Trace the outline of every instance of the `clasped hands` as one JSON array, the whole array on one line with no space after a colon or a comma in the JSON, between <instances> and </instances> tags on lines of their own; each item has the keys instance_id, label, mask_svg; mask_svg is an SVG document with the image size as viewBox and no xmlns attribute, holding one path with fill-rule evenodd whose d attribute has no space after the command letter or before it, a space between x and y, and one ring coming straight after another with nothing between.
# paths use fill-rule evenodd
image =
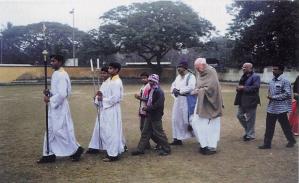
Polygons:
<instances>
[{"instance_id":1,"label":"clasped hands","mask_svg":"<svg viewBox=\"0 0 299 183\"><path fill-rule=\"evenodd\" d=\"M175 97L179 97L177 96L180 95L180 90L179 90L175 88L172 90L172 94L173 93Z\"/></svg>"},{"instance_id":2,"label":"clasped hands","mask_svg":"<svg viewBox=\"0 0 299 183\"><path fill-rule=\"evenodd\" d=\"M96 96L95 94L95 99L96 97L98 101L102 101L103 99L103 93L101 91L97 91Z\"/></svg>"}]
</instances>

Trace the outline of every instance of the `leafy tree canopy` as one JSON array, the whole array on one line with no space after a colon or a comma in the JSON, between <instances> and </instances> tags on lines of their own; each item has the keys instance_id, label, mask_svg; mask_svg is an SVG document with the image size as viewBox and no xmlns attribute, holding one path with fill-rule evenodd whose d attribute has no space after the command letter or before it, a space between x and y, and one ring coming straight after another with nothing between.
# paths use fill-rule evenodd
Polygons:
<instances>
[{"instance_id":1,"label":"leafy tree canopy","mask_svg":"<svg viewBox=\"0 0 299 183\"><path fill-rule=\"evenodd\" d=\"M288 66L298 66L299 52L298 54L299 32L299 5L298 1L235 1L228 9L229 13L235 16L230 28L229 37L236 40L236 43L232 55L232 59L236 62L240 64L244 63L246 61L250 61L257 67L263 68L263 67L268 66L274 63L282 63Z\"/></svg>"},{"instance_id":2,"label":"leafy tree canopy","mask_svg":"<svg viewBox=\"0 0 299 183\"><path fill-rule=\"evenodd\" d=\"M164 55L172 48L177 49L184 47L193 47L198 46L202 43L200 39L209 37L211 35L211 31L215 30L214 26L207 20L198 16L191 8L182 2L162 1L155 1L157 2L145 3L135 3L128 6L121 6L108 11L100 18L104 24L99 27L100 37L102 39L112 39L109 43L114 45L113 49L119 50L121 52L135 52L146 61L152 67L152 61L157 61L158 68L160 68L160 62Z\"/></svg>"},{"instance_id":3,"label":"leafy tree canopy","mask_svg":"<svg viewBox=\"0 0 299 183\"><path fill-rule=\"evenodd\" d=\"M6 29L2 31L3 43L3 59L4 63L8 63L33 64L37 61L42 61L42 52L45 48L45 45L50 54L58 53L62 54L67 57L72 57L72 34L73 28L67 25L62 24L54 22L41 22L39 23L31 24L24 26L13 26L11 23ZM78 50L82 45L80 40L87 36L87 34L76 29L75 32L76 38L74 42ZM46 27L45 34L45 38L42 30L43 28L44 23Z\"/></svg>"}]
</instances>

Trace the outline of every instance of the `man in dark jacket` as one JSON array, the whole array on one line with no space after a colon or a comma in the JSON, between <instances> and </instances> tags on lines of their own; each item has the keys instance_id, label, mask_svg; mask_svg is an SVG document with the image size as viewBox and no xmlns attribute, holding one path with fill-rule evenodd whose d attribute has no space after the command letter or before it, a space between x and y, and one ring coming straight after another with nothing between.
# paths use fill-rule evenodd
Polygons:
<instances>
[{"instance_id":1,"label":"man in dark jacket","mask_svg":"<svg viewBox=\"0 0 299 183\"><path fill-rule=\"evenodd\" d=\"M166 155L170 154L171 150L166 136L163 129L162 124L162 117L164 113L164 102L165 100L164 93L159 86L159 76L155 74L151 74L148 79L150 86L150 88L148 100L146 106L142 108L147 114L146 118L139 143L137 149L137 150L132 152L132 155L138 155L143 154L147 144L149 143L150 138L151 138L155 139L156 143L161 147L159 154L160 155Z\"/></svg>"},{"instance_id":2,"label":"man in dark jacket","mask_svg":"<svg viewBox=\"0 0 299 183\"><path fill-rule=\"evenodd\" d=\"M239 106L238 108L237 117L243 127L245 131L243 138L244 141L250 141L255 139L255 127L256 113L257 105L260 104L259 92L260 84L260 77L256 74L253 71L253 65L250 63L244 63L242 69L244 74L242 76L236 89L237 92L234 104Z\"/></svg>"}]
</instances>

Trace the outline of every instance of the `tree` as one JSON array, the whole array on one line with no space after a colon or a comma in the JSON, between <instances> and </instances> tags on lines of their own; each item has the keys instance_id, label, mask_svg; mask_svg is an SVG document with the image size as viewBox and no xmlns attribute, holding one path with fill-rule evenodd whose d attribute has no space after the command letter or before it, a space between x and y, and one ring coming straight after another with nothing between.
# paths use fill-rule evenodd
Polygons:
<instances>
[{"instance_id":1,"label":"tree","mask_svg":"<svg viewBox=\"0 0 299 183\"><path fill-rule=\"evenodd\" d=\"M288 66L298 66L299 32L299 26L298 22L299 18L299 5L298 1L235 1L233 5L227 10L235 17L231 25L229 35L231 38L237 40L232 54L234 56L231 58L240 64L246 61L251 61L256 66L262 68L270 65L274 63L282 63Z\"/></svg>"},{"instance_id":2,"label":"tree","mask_svg":"<svg viewBox=\"0 0 299 183\"><path fill-rule=\"evenodd\" d=\"M58 23L52 22L41 22L39 23L32 24L25 26L11 26L6 28L2 33L3 37L3 59L4 63L34 64L37 61L42 61L42 52L45 48L52 54L57 53L62 54L66 57L71 57L72 53L72 27ZM87 34L81 31L77 30L75 32L77 38L75 43L78 50L81 46L81 40ZM44 42L44 37L42 29L44 23L46 27L46 42Z\"/></svg>"},{"instance_id":3,"label":"tree","mask_svg":"<svg viewBox=\"0 0 299 183\"><path fill-rule=\"evenodd\" d=\"M89 31L87 36L85 36L82 40L82 46L78 53L79 56L81 60L84 60L88 62L90 58L97 59L95 58L100 58L103 56L102 60L107 59L107 56L115 53L120 50L114 45L109 37L109 34L107 34L108 30L106 31L98 30L94 29ZM89 63L84 63L87 64Z\"/></svg>"},{"instance_id":4,"label":"tree","mask_svg":"<svg viewBox=\"0 0 299 183\"><path fill-rule=\"evenodd\" d=\"M215 29L210 22L200 17L188 6L182 2L162 1L156 1L158 2L144 3L134 3L128 6L121 6L113 9L105 13L100 19L103 21L103 25L99 27L100 33L106 36L110 39L115 48L122 52L130 53L131 52L137 52L138 55L146 61L149 66L154 67L152 61L157 61L157 66L158 72L161 71L160 61L171 48L178 49L182 45L187 48L201 45L201 38L210 36L212 31Z\"/></svg>"}]
</instances>

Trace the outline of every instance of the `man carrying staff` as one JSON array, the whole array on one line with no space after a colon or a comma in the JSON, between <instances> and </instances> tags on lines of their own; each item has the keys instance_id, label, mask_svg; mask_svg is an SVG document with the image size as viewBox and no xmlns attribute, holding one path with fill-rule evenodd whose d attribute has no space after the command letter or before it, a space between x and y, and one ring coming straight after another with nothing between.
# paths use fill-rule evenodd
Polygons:
<instances>
[{"instance_id":1,"label":"man carrying staff","mask_svg":"<svg viewBox=\"0 0 299 183\"><path fill-rule=\"evenodd\" d=\"M103 150L107 149L103 146L103 142L105 139L105 137L102 132L106 129L108 124L106 123L102 123L98 120L100 120L99 116L104 112L101 107L101 103L98 100L98 96L100 95L99 91L95 97L94 103L100 109L99 114L97 114L95 125L92 137L90 141L88 150L85 152L88 154L95 154L99 153L99 150ZM100 87L100 91L103 92L107 90L109 74L108 73L108 67L106 66L104 66L101 70L100 76L103 81L103 82Z\"/></svg>"},{"instance_id":2,"label":"man carrying staff","mask_svg":"<svg viewBox=\"0 0 299 183\"><path fill-rule=\"evenodd\" d=\"M103 147L107 152L107 156L102 161L109 162L119 160L120 156L125 150L125 140L123 135L122 122L121 111L121 107L120 103L123 97L123 85L121 80L118 74L121 68L120 64L116 62L111 62L108 67L108 72L110 77L107 81L105 88L101 88L102 90L98 92L97 98L100 103L101 110L100 121L101 125L105 126L100 132L101 134Z\"/></svg>"},{"instance_id":3,"label":"man carrying staff","mask_svg":"<svg viewBox=\"0 0 299 183\"><path fill-rule=\"evenodd\" d=\"M49 106L48 113L49 111L48 119L48 123L49 153L47 153L47 139L46 134L44 138L43 155L41 159L36 162L39 163L46 163L55 162L57 156L63 157L67 156L71 157L72 161L79 161L84 149L80 146L76 140L74 132L73 122L71 116L68 100L67 98L71 95L71 83L69 77L67 73L63 68L64 60L63 56L59 55L50 56L51 61L51 65L54 70L51 79L51 90L44 90L44 102Z\"/></svg>"},{"instance_id":4,"label":"man carrying staff","mask_svg":"<svg viewBox=\"0 0 299 183\"><path fill-rule=\"evenodd\" d=\"M196 79L194 75L188 71L188 64L186 61L182 61L178 64L177 68L178 74L175 80L172 84L171 89L171 91L175 98L174 101L172 112L172 128L173 142L169 144L172 145L182 145L182 140L184 140L192 137L192 133L188 130L189 120L189 115L187 97L188 94L195 89Z\"/></svg>"},{"instance_id":5,"label":"man carrying staff","mask_svg":"<svg viewBox=\"0 0 299 183\"><path fill-rule=\"evenodd\" d=\"M215 154L216 150L217 144L220 138L220 118L222 115L222 111L223 103L220 84L218 78L216 70L212 67L207 64L205 58L197 58L194 64L195 68L199 73L196 85L196 89L192 93L198 95L198 98L194 116L192 121L192 125L193 131L197 139L201 146L200 153L206 155Z\"/></svg>"}]
</instances>

